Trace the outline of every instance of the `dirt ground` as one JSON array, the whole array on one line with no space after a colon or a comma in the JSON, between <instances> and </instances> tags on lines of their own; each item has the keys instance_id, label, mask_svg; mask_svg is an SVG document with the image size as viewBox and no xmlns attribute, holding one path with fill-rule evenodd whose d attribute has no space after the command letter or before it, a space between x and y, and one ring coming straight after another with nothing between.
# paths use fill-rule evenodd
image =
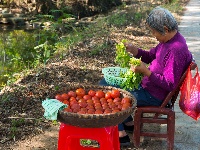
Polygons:
<instances>
[{"instance_id":1,"label":"dirt ground","mask_svg":"<svg viewBox=\"0 0 200 150\"><path fill-rule=\"evenodd\" d=\"M43 116L44 110L41 105L42 101L56 89L71 85L71 83L85 83L89 85L97 85L100 80L103 76L101 72L102 67L115 66L114 60L115 56L115 43L119 42L123 39L127 39L135 44L139 46L142 45L148 49L156 45L157 41L145 32L144 26L131 26L122 27L103 37L99 38L92 37L91 39L85 39L85 41L79 43L76 47L72 47L66 54L64 60L60 61L57 59L52 60L45 68L43 67L37 69L30 72L30 74L22 78L12 86L8 87L1 91L0 96L1 100L0 109L0 150L56 150L57 146L59 126L60 122L56 123L51 121L47 121ZM105 42L108 48L106 48L99 52L98 55L90 55L94 42L97 43ZM141 149L148 149L148 145L152 145L152 142L148 140L144 140L143 144L141 145ZM185 6L188 1L182 0L181 5ZM124 148L124 150L135 149L133 145L128 148ZM175 14L178 20L181 14ZM137 5L135 4L128 6L133 8ZM154 144L158 144L161 140L157 140ZM156 131L160 127L155 127Z\"/></svg>"}]
</instances>

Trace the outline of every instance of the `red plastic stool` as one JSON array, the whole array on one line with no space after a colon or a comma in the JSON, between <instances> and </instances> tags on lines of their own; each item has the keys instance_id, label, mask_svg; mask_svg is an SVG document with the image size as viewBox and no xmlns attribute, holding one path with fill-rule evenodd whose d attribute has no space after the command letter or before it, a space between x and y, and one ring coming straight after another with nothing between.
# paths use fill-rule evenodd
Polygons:
<instances>
[{"instance_id":1,"label":"red plastic stool","mask_svg":"<svg viewBox=\"0 0 200 150\"><path fill-rule=\"evenodd\" d=\"M117 126L113 126L101 128L83 128L69 125L62 123L61 123L60 127L58 143L58 150L120 150L119 137L118 131L118 127ZM99 147L94 147L82 146L80 143L80 139L88 139L97 141L99 143Z\"/></svg>"}]
</instances>

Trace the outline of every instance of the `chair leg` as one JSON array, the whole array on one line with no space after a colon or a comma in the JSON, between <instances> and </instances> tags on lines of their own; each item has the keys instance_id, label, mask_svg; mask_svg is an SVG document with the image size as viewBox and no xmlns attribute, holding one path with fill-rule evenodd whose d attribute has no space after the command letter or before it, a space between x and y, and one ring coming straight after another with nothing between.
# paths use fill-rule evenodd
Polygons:
<instances>
[{"instance_id":1,"label":"chair leg","mask_svg":"<svg viewBox=\"0 0 200 150\"><path fill-rule=\"evenodd\" d=\"M140 118L141 120L141 113L140 113L136 111L135 113L134 120L134 126L133 141L134 145L137 149L140 145L140 139L141 125Z\"/></svg>"},{"instance_id":2,"label":"chair leg","mask_svg":"<svg viewBox=\"0 0 200 150\"><path fill-rule=\"evenodd\" d=\"M168 114L168 122L167 129L168 135L167 142L168 146L168 150L173 150L174 146L174 141L175 127L175 113L176 112L172 111Z\"/></svg>"}]
</instances>

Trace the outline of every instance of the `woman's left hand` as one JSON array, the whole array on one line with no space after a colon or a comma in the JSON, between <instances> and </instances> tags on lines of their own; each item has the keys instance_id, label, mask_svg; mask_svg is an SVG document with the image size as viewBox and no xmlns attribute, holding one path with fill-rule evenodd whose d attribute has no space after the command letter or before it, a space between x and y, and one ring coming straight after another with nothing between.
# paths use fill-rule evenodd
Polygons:
<instances>
[{"instance_id":1,"label":"woman's left hand","mask_svg":"<svg viewBox=\"0 0 200 150\"><path fill-rule=\"evenodd\" d=\"M151 75L151 71L146 67L145 62L144 64L141 60L141 64L138 66L131 65L130 70L132 70L134 72L138 73L142 73L144 75L149 77Z\"/></svg>"}]
</instances>

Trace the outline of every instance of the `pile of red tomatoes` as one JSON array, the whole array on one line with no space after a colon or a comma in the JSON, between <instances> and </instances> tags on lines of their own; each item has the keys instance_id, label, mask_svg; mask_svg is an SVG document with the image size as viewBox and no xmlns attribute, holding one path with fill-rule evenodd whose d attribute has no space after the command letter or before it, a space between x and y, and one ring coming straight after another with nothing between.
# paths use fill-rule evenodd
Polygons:
<instances>
[{"instance_id":1,"label":"pile of red tomatoes","mask_svg":"<svg viewBox=\"0 0 200 150\"><path fill-rule=\"evenodd\" d=\"M72 91L72 90L65 93L59 94L56 95L55 98L63 103L68 105L68 107L64 109L64 111L82 114L106 114L119 112L123 110L125 110L131 107L131 99L128 97L123 97L119 90L115 89L113 89L109 91L104 92L103 90L95 90L97 91L90 89L92 90L86 91L85 89L81 88L78 88L74 91Z\"/></svg>"}]
</instances>

